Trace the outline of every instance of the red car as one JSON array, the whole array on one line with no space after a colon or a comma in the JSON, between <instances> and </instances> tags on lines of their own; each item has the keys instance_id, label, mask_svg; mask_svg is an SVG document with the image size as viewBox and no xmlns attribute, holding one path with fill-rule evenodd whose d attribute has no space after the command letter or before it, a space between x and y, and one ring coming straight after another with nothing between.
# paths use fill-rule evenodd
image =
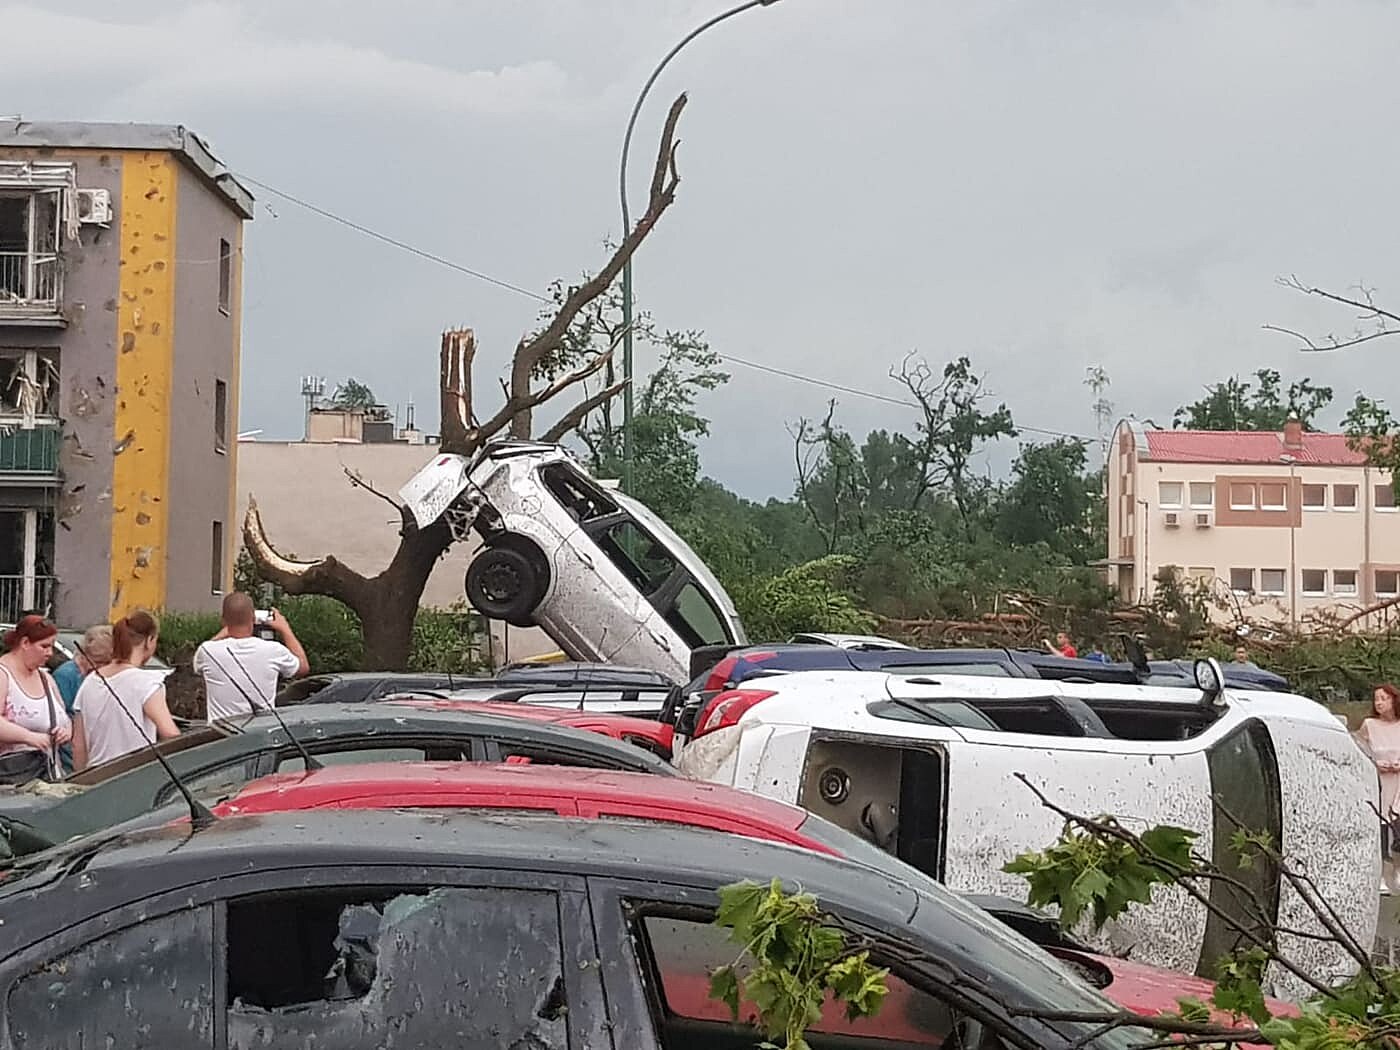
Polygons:
<instances>
[{"instance_id":1,"label":"red car","mask_svg":"<svg viewBox=\"0 0 1400 1050\"><path fill-rule=\"evenodd\" d=\"M619 714L590 711L532 703L452 700L448 699L405 699L388 702L430 709L483 713L510 716L590 731L643 748L669 761L672 756L674 727L655 721Z\"/></svg>"},{"instance_id":2,"label":"red car","mask_svg":"<svg viewBox=\"0 0 1400 1050\"><path fill-rule=\"evenodd\" d=\"M328 767L305 774L280 774L256 780L213 810L217 817L327 808L494 808L542 811L591 819L628 819L675 823L775 842L839 856L889 872L894 863L903 879L925 879L873 845L800 808L762 796L710 783L568 767L470 763L387 763ZM1177 1009L1177 999L1188 997L1208 1000L1213 989L1211 981L1063 946L1049 943L1045 948L1118 1005L1146 1016ZM720 1004L708 1002L700 970L694 990L679 972L667 985L682 984L694 1020L710 1019ZM1025 930L1027 909L1009 906L1006 925ZM1269 1002L1274 1012L1297 1012L1283 1003ZM976 901L996 915L999 908L985 900ZM891 1006L899 1001L900 988L891 989Z\"/></svg>"}]
</instances>

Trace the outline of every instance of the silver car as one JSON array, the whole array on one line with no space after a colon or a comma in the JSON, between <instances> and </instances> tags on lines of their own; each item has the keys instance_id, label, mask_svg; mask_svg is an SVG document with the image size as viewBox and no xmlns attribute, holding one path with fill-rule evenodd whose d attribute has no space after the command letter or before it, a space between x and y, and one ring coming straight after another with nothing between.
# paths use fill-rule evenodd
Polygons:
<instances>
[{"instance_id":1,"label":"silver car","mask_svg":"<svg viewBox=\"0 0 1400 1050\"><path fill-rule=\"evenodd\" d=\"M681 682L689 677L690 650L707 645L744 645L747 641L731 598L687 544L643 504L596 482L563 447L529 442L495 442L473 458L441 454L399 491L421 528L445 516L458 540L470 524L487 545L469 565L464 586L469 601L482 615L518 626L539 626L574 660L620 663L659 671Z\"/></svg>"}]
</instances>

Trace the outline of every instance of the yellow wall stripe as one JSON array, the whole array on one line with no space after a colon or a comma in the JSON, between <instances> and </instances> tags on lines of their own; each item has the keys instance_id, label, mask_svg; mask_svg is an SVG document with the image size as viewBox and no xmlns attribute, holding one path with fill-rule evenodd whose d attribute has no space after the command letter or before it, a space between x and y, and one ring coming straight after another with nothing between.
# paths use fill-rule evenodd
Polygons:
<instances>
[{"instance_id":1,"label":"yellow wall stripe","mask_svg":"<svg viewBox=\"0 0 1400 1050\"><path fill-rule=\"evenodd\" d=\"M175 159L162 152L123 152L119 225L121 261L117 317L111 584L111 614L114 620L137 608L161 609L166 593L170 440L168 408L172 390L176 211L178 175Z\"/></svg>"}]
</instances>

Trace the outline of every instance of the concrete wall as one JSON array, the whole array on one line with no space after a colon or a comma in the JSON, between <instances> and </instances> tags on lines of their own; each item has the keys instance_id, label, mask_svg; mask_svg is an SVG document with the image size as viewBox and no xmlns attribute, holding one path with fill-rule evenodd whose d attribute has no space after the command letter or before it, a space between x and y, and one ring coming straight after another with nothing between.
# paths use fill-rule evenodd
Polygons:
<instances>
[{"instance_id":1,"label":"concrete wall","mask_svg":"<svg viewBox=\"0 0 1400 1050\"><path fill-rule=\"evenodd\" d=\"M350 484L344 472L348 467L381 492L391 495L433 456L434 449L404 444L362 444L249 441L238 446L238 524L240 529L250 493L257 500L266 533L281 552L307 560L330 553L357 571L372 575L388 564L397 548L400 521L396 512L376 496ZM464 599L464 575L475 546L456 545L440 560L421 599L425 606L446 607ZM511 660L552 651L557 647L539 630L508 630L501 625L493 627L498 655L508 649Z\"/></svg>"},{"instance_id":2,"label":"concrete wall","mask_svg":"<svg viewBox=\"0 0 1400 1050\"><path fill-rule=\"evenodd\" d=\"M236 416L238 297L233 294L227 312L219 308L220 240L236 248L242 221L204 182L182 166L179 174L176 243L175 317L169 428L172 449L167 497L172 509L168 525L166 607L183 611L217 608L219 597L213 592L213 521L223 524L224 550L220 557L225 585L229 580L228 554L235 523L229 520L238 421ZM216 448L215 413L216 379L225 382L228 400L225 451ZM231 261L236 289L243 259L236 250Z\"/></svg>"},{"instance_id":3,"label":"concrete wall","mask_svg":"<svg viewBox=\"0 0 1400 1050\"><path fill-rule=\"evenodd\" d=\"M66 328L0 327L0 345L12 348L58 348L60 376L59 413L65 423L59 466L64 480L58 494L54 570L60 581L54 604L60 618L78 626L104 621L108 614L113 510L112 475L114 456L114 401L117 396L116 374L118 289L120 262L119 203L121 195L122 155L117 152L44 150L41 160L74 161L80 188L107 188L118 211L110 230L84 225L78 242L63 239L65 265L64 312L69 322ZM0 150L3 159L36 158L34 151Z\"/></svg>"}]
</instances>

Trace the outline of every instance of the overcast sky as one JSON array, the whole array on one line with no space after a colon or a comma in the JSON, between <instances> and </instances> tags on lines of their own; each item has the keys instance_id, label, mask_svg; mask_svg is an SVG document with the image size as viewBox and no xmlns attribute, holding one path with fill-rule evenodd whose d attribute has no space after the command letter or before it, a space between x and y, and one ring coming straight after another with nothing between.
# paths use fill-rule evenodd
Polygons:
<instances>
[{"instance_id":1,"label":"overcast sky","mask_svg":"<svg viewBox=\"0 0 1400 1050\"><path fill-rule=\"evenodd\" d=\"M1363 280L1400 304L1394 249L1400 138L1394 132L1400 4L1375 0L1061 0L982 0L781 0L715 27L678 56L654 90L634 144L633 201L643 198L656 133L670 98L686 89L679 199L635 260L637 296L663 326L704 328L716 350L841 385L897 395L886 371L911 350L938 364L966 353L1023 425L1092 435L1085 367L1104 366L1118 411L1168 424L1173 408L1222 375L1267 366L1333 384L1346 403L1358 388L1391 397L1400 373L1400 343L1307 357L1263 322L1321 333L1351 329L1346 313L1276 286L1281 272L1339 289ZM235 0L222 3L51 1L0 5L0 112L31 119L182 122L204 136L229 167L453 261L531 289L599 265L602 237L618 234L617 159L628 110L652 66L692 27L727 6L724 0ZM486 397L537 302L414 257L257 190L260 207L247 235L242 427L285 438L301 434L300 375L357 376L390 405L418 402L420 426L436 420L436 348L443 326L468 323L480 334L477 389ZM702 452L706 471L751 497L791 492L791 420L820 414L832 391L732 365L733 380L704 404L714 429ZM852 431L912 425L912 414L891 404L842 393L837 417ZM1002 469L1013 446L989 456L986 469Z\"/></svg>"}]
</instances>

